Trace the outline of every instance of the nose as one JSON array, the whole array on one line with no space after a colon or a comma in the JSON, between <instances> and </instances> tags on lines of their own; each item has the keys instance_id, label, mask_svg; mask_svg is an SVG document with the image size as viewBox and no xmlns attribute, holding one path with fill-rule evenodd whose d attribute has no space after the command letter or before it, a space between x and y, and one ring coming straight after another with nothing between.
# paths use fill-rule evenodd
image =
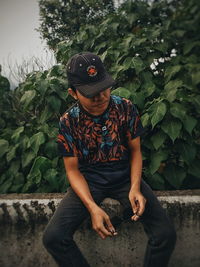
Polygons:
<instances>
[{"instance_id":1,"label":"nose","mask_svg":"<svg viewBox=\"0 0 200 267\"><path fill-rule=\"evenodd\" d=\"M93 97L93 101L98 101L102 100L104 96L103 93L104 92L101 92L99 93Z\"/></svg>"}]
</instances>

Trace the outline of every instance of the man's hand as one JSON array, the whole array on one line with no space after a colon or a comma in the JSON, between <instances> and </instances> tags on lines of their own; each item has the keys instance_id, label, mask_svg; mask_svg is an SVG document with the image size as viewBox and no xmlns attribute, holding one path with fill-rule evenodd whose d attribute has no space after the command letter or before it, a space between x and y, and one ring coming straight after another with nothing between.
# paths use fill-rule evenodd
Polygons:
<instances>
[{"instance_id":1,"label":"man's hand","mask_svg":"<svg viewBox=\"0 0 200 267\"><path fill-rule=\"evenodd\" d=\"M140 191L133 188L132 187L129 193L129 199L132 207L133 213L134 214L131 218L131 220L137 221L143 213L145 209L146 200Z\"/></svg>"},{"instance_id":2,"label":"man's hand","mask_svg":"<svg viewBox=\"0 0 200 267\"><path fill-rule=\"evenodd\" d=\"M90 212L92 222L92 226L94 230L98 233L101 238L104 239L109 236L113 236L118 234L117 233L114 228L111 222L109 217L104 210L97 206Z\"/></svg>"}]
</instances>

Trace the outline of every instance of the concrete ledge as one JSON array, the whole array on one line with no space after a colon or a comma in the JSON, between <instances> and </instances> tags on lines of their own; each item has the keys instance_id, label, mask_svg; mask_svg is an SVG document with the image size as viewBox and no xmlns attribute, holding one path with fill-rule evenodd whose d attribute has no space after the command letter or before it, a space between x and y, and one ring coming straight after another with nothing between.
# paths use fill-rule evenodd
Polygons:
<instances>
[{"instance_id":1,"label":"concrete ledge","mask_svg":"<svg viewBox=\"0 0 200 267\"><path fill-rule=\"evenodd\" d=\"M51 257L42 246L41 238L45 227L64 194L11 194L7 195L0 195L0 233L1 237L0 248L0 267L11 267L15 266L22 267L36 267L44 266L55 267L56 265ZM91 228L90 218L81 225L75 236L75 240L92 266L104 267L141 267L147 240L141 224L138 222L123 222L118 227L118 235L116 238L101 240ZM175 225L177 233L177 243L176 248L172 256L169 267L200 267L200 255L199 251L200 245L200 190L185 190L183 191L154 191L161 203L168 213ZM110 199L105 199L101 205L108 213L111 217L116 219L121 216L121 207L118 201Z\"/></svg>"}]
</instances>

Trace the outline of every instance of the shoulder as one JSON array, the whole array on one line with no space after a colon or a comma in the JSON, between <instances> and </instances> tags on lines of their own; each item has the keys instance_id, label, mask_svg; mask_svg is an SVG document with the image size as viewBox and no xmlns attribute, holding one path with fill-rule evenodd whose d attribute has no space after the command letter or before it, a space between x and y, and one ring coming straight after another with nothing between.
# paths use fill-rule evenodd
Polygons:
<instances>
[{"instance_id":1,"label":"shoulder","mask_svg":"<svg viewBox=\"0 0 200 267\"><path fill-rule=\"evenodd\" d=\"M79 103L76 103L66 111L64 113L60 118L60 123L65 123L65 124L69 123L69 122L77 119L78 117L79 119L80 112L80 108L78 104Z\"/></svg>"},{"instance_id":2,"label":"shoulder","mask_svg":"<svg viewBox=\"0 0 200 267\"><path fill-rule=\"evenodd\" d=\"M132 119L136 118L139 114L137 107L132 101L123 97L112 95L113 103L114 101L115 110L118 110L119 113L124 116L128 118L126 119Z\"/></svg>"},{"instance_id":3,"label":"shoulder","mask_svg":"<svg viewBox=\"0 0 200 267\"><path fill-rule=\"evenodd\" d=\"M115 105L118 107L119 107L125 110L132 108L136 107L135 106L130 100L123 97L118 96L114 95L111 96L114 104Z\"/></svg>"}]
</instances>

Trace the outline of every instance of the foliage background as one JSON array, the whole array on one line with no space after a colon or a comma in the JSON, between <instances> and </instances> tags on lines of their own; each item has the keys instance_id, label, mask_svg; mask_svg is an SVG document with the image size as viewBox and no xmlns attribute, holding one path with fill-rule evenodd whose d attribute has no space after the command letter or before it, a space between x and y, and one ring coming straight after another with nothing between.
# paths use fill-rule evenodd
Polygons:
<instances>
[{"instance_id":1,"label":"foliage background","mask_svg":"<svg viewBox=\"0 0 200 267\"><path fill-rule=\"evenodd\" d=\"M100 55L108 70L116 80L116 87L113 93L131 99L138 107L143 124L147 129L142 139L143 163L143 178L150 184L153 189L166 190L196 188L200 188L200 120L200 48L200 4L198 0L162 1L155 1L151 4L147 1L125 1L119 8L115 8L111 1L105 1L106 5L100 4L96 6L94 1L59 1L55 0L49 1L41 0L41 34L49 40L49 44L55 51L58 64L47 71L30 73L24 82L19 85L14 91L10 91L4 77L0 77L1 90L0 103L1 112L0 121L1 126L0 135L0 193L24 192L64 192L68 186L62 160L57 153L56 139L59 116L72 104L72 100L67 94L67 82L65 70L65 65L69 57L80 51L90 51ZM93 3L92 9L81 9L82 3ZM64 9L66 12L63 20L61 14ZM58 24L63 26L57 27L56 20L59 16ZM73 20L69 16L72 9ZM79 15L75 17L75 9ZM72 29L70 25L77 25ZM98 14L97 18L92 14ZM49 16L50 10L53 15Z\"/></svg>"}]
</instances>

